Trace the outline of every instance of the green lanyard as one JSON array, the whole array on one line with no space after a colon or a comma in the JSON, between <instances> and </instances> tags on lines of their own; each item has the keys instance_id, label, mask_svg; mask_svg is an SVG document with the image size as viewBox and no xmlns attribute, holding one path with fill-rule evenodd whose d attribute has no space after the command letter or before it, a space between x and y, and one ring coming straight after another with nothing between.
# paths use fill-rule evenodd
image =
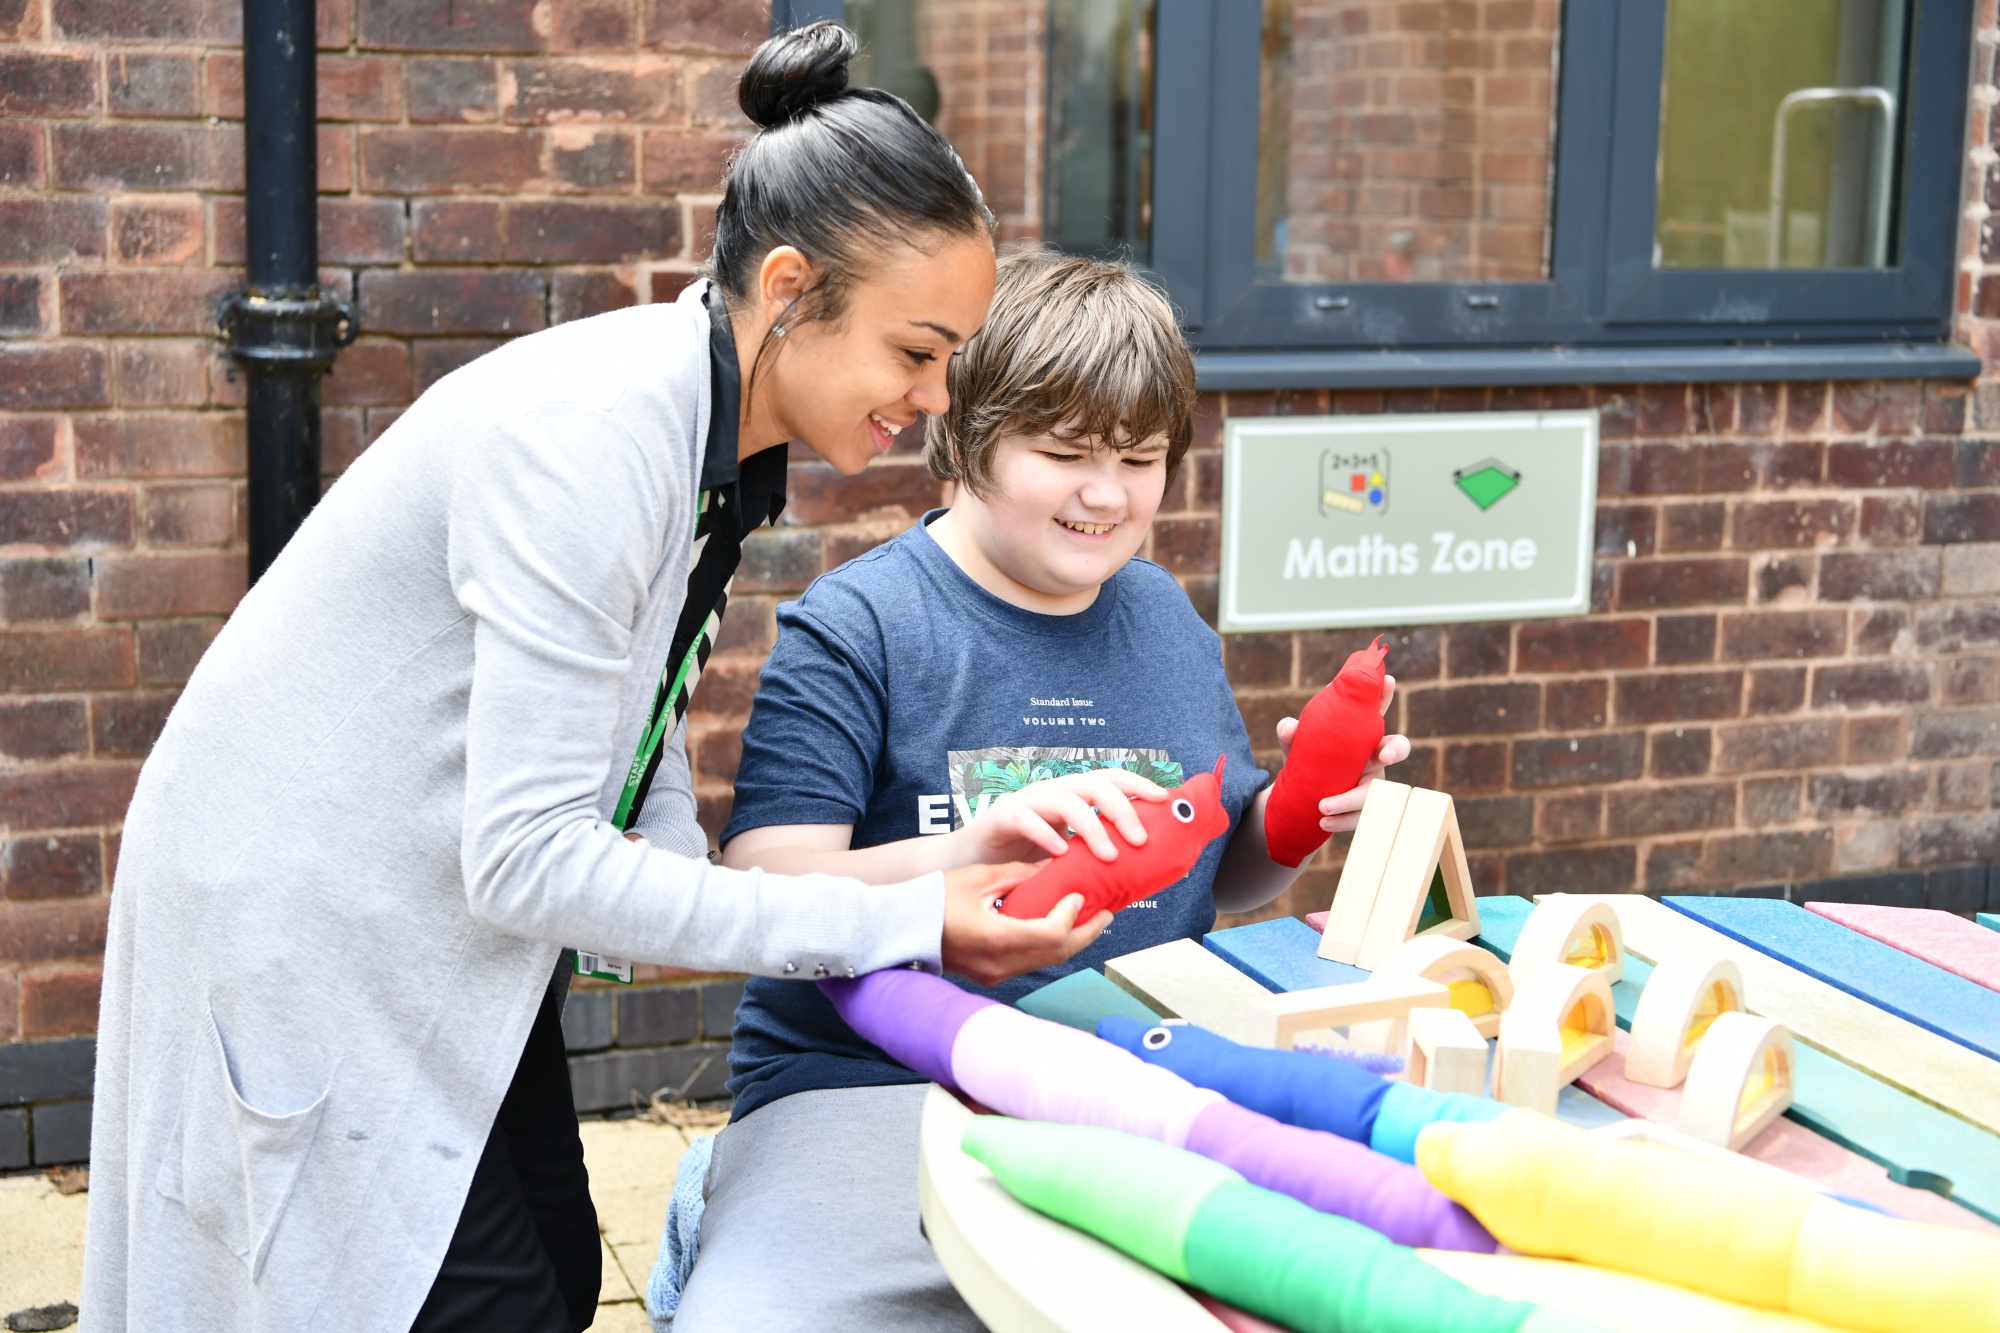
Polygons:
<instances>
[{"instance_id":1,"label":"green lanyard","mask_svg":"<svg viewBox=\"0 0 2000 1333\"><path fill-rule=\"evenodd\" d=\"M671 662L663 670L652 713L630 766L613 822L621 832L629 829L635 817L634 804L654 757L677 722L675 701L680 697L704 640L712 640L719 628L719 618L711 611L699 635L690 645L677 667Z\"/></svg>"},{"instance_id":2,"label":"green lanyard","mask_svg":"<svg viewBox=\"0 0 2000 1333\"><path fill-rule=\"evenodd\" d=\"M637 815L635 807L645 779L661 746L678 723L677 701L681 699L691 672L697 668L703 642L712 640L719 629L719 617L711 609L699 633L691 637L686 652L677 664L670 659L663 667L653 705L628 772L612 822L622 833L629 830ZM712 492L702 491L697 499L696 532L707 513ZM699 563L703 538L695 543L690 562L691 569Z\"/></svg>"}]
</instances>

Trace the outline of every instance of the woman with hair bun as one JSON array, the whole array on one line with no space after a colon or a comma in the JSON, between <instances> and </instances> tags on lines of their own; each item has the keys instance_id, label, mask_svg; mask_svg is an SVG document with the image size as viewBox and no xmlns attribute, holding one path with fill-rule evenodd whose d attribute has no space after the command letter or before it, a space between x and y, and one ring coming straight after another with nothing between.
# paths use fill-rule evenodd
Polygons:
<instances>
[{"instance_id":1,"label":"woman with hair bun","mask_svg":"<svg viewBox=\"0 0 2000 1333\"><path fill-rule=\"evenodd\" d=\"M744 537L783 508L787 440L854 474L922 416L944 410L946 360L981 324L995 283L991 215L947 142L894 96L845 86L853 36L827 23L767 41L741 78L742 107L760 129L730 165L708 277L670 304L642 305L522 338L439 381L346 473L243 602L195 671L140 776L126 821L111 908L99 1036L82 1325L95 1330L579 1330L593 1321L600 1254L558 1024L571 952L807 980L905 963L996 980L1066 959L1096 933L1069 907L1042 921L1013 921L989 907L1025 867L973 867L883 890L843 878L736 871L709 864L689 779L682 719L720 621Z\"/></svg>"}]
</instances>

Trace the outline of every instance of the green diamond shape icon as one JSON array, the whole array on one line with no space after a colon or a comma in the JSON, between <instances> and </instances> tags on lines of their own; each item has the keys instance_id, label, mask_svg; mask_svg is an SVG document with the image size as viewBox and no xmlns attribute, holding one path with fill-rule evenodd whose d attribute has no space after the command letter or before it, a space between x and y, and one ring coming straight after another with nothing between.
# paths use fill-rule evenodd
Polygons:
<instances>
[{"instance_id":1,"label":"green diamond shape icon","mask_svg":"<svg viewBox=\"0 0 2000 1333\"><path fill-rule=\"evenodd\" d=\"M1489 509L1521 484L1523 475L1495 459L1490 458L1471 466L1456 470L1453 474L1454 484L1483 511Z\"/></svg>"}]
</instances>

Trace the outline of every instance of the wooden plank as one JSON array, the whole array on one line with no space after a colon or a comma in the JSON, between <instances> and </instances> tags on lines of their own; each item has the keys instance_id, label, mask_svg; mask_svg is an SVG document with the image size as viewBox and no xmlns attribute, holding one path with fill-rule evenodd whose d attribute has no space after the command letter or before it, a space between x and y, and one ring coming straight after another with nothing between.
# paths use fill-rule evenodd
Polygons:
<instances>
[{"instance_id":1,"label":"wooden plank","mask_svg":"<svg viewBox=\"0 0 2000 1333\"><path fill-rule=\"evenodd\" d=\"M1374 1020L1403 1020L1415 1007L1449 1008L1449 992L1443 985L1420 978L1388 978L1366 982L1263 995L1249 1001L1249 1010L1258 1045L1289 1049L1298 1033L1319 1029L1345 1027ZM1387 1053L1401 1055L1399 1040L1390 1038ZM1391 1028L1400 1035L1400 1023Z\"/></svg>"},{"instance_id":2,"label":"wooden plank","mask_svg":"<svg viewBox=\"0 0 2000 1333\"><path fill-rule=\"evenodd\" d=\"M1945 911L1856 904L1815 902L1804 904L1804 909L1992 990L2000 991L2000 934Z\"/></svg>"},{"instance_id":3,"label":"wooden plank","mask_svg":"<svg viewBox=\"0 0 2000 1333\"><path fill-rule=\"evenodd\" d=\"M1824 1191L1867 1202L1911 1220L2000 1234L2000 1226L1932 1191L1896 1183L1882 1165L1783 1116L1741 1146L1742 1155L1801 1177ZM1678 1121L1683 1091L1632 1082L1623 1076L1631 1038L1622 1031L1616 1035L1614 1055L1581 1076L1577 1085L1628 1116L1671 1127Z\"/></svg>"},{"instance_id":4,"label":"wooden plank","mask_svg":"<svg viewBox=\"0 0 2000 1333\"><path fill-rule=\"evenodd\" d=\"M1226 1327L1172 1280L1085 1233L1037 1213L1009 1195L989 1171L959 1148L964 1125L972 1113L942 1088L932 1084L924 1103L920 1130L919 1197L924 1232L949 1278L979 1319L995 1333L1097 1333L1116 1328L1162 1329L1182 1333L1222 1333Z\"/></svg>"},{"instance_id":5,"label":"wooden plank","mask_svg":"<svg viewBox=\"0 0 2000 1333\"><path fill-rule=\"evenodd\" d=\"M1991 1132L2000 1131L2000 1064L1842 991L1659 902L1637 895L1595 895L1612 904L1619 916L1629 952L1649 961L1665 949L1689 949L1720 953L1735 960L1745 976L1748 1010L1785 1021L1796 1037Z\"/></svg>"},{"instance_id":6,"label":"wooden plank","mask_svg":"<svg viewBox=\"0 0 2000 1333\"><path fill-rule=\"evenodd\" d=\"M1257 1043L1249 1007L1251 1001L1271 994L1268 990L1192 940L1181 939L1106 961L1105 975L1157 1013L1180 1018L1241 1043Z\"/></svg>"},{"instance_id":7,"label":"wooden plank","mask_svg":"<svg viewBox=\"0 0 2000 1333\"><path fill-rule=\"evenodd\" d=\"M2000 1060L2000 994L1789 903L1775 899L1715 897L1669 897L1666 906L1828 984L1994 1060Z\"/></svg>"},{"instance_id":8,"label":"wooden plank","mask_svg":"<svg viewBox=\"0 0 2000 1333\"><path fill-rule=\"evenodd\" d=\"M1357 967L1317 956L1321 935L1295 917L1285 917L1210 933L1203 940L1204 947L1272 991L1287 991L1353 983L1368 979L1370 973Z\"/></svg>"},{"instance_id":9,"label":"wooden plank","mask_svg":"<svg viewBox=\"0 0 2000 1333\"><path fill-rule=\"evenodd\" d=\"M1115 1014L1152 1022L1159 1016L1127 991L1093 969L1084 967L1015 1001L1015 1007L1033 1016L1094 1033L1100 1018Z\"/></svg>"},{"instance_id":10,"label":"wooden plank","mask_svg":"<svg viewBox=\"0 0 2000 1333\"><path fill-rule=\"evenodd\" d=\"M1322 958L1351 965L1357 963L1368 923L1412 789L1406 784L1379 779L1369 786L1317 952Z\"/></svg>"}]
</instances>

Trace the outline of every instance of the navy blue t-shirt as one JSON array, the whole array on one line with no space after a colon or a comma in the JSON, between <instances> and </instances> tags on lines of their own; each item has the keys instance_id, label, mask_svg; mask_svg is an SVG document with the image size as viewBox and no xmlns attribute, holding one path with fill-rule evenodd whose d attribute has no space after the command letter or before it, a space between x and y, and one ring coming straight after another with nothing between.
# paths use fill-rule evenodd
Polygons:
<instances>
[{"instance_id":1,"label":"navy blue t-shirt","mask_svg":"<svg viewBox=\"0 0 2000 1333\"><path fill-rule=\"evenodd\" d=\"M850 824L855 849L951 831L998 796L1035 780L1118 765L1172 787L1227 758L1222 798L1233 828L1264 783L1222 666L1219 642L1170 575L1149 561L1132 560L1105 584L1088 610L1062 617L1017 608L976 585L921 526L816 580L799 601L779 607L779 641L764 668L746 731L725 842L750 829L777 825ZM848 1027L810 981L752 978L736 1014L729 1085L738 1119L777 1098L808 1089L922 1082ZM1008 1003L1083 966L1176 939L1197 938L1213 927L1212 882L1227 839L1218 838L1185 880L1120 912L1098 940L1065 964L1025 975L989 991L956 978L966 988Z\"/></svg>"}]
</instances>

